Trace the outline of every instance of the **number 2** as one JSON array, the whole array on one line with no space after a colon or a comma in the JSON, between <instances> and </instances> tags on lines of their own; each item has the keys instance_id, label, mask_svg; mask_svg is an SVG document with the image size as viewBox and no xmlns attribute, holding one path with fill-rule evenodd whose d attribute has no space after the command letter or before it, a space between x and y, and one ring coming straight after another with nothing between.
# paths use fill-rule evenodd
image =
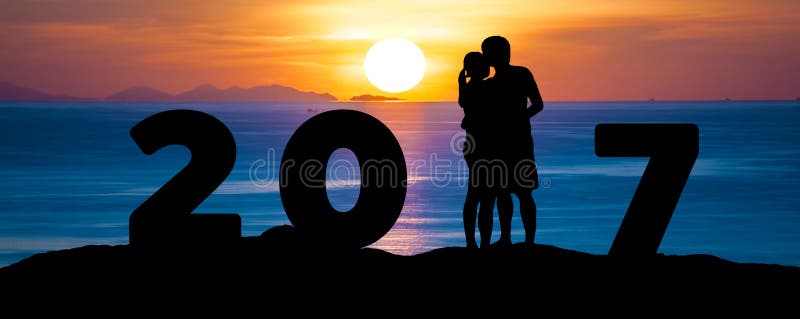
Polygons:
<instances>
[{"instance_id":1,"label":"number 2","mask_svg":"<svg viewBox=\"0 0 800 319\"><path fill-rule=\"evenodd\" d=\"M152 115L131 128L131 136L144 153L150 155L167 145L182 145L188 148L191 153L191 158L187 166L166 183L131 214L129 226L130 244L134 246L145 246L152 248L169 246L175 244L192 244L201 243L217 245L229 243L239 239L241 235L241 221L239 216L234 214L191 214L193 210L221 184L231 171L236 157L236 146L232 134L224 124L212 116L201 112L189 110L171 110Z\"/></svg>"}]
</instances>

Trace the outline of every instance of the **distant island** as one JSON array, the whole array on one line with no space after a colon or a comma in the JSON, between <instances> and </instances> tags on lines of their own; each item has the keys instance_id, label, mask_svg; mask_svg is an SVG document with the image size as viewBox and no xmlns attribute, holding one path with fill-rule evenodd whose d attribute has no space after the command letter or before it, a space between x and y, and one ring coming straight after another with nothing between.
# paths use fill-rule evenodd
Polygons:
<instances>
[{"instance_id":1,"label":"distant island","mask_svg":"<svg viewBox=\"0 0 800 319\"><path fill-rule=\"evenodd\" d=\"M367 102L382 101L400 101L404 100L399 98L393 97L389 97L377 95L364 94L364 95L353 96L350 100L351 101Z\"/></svg>"},{"instance_id":2,"label":"distant island","mask_svg":"<svg viewBox=\"0 0 800 319\"><path fill-rule=\"evenodd\" d=\"M169 101L173 100L176 98L171 94L148 87L136 86L111 95L105 98L104 101L123 102L146 102Z\"/></svg>"},{"instance_id":3,"label":"distant island","mask_svg":"<svg viewBox=\"0 0 800 319\"><path fill-rule=\"evenodd\" d=\"M221 89L209 84L204 84L186 92L180 93L174 96L173 101L190 102L323 102L336 101L337 98L327 93L305 92L290 87L278 85L262 86L257 86L246 89L234 86L227 89Z\"/></svg>"},{"instance_id":4,"label":"distant island","mask_svg":"<svg viewBox=\"0 0 800 319\"><path fill-rule=\"evenodd\" d=\"M0 101L97 101L120 102L329 102L338 100L335 96L327 93L306 92L290 87L280 85L256 86L249 88L231 87L223 90L211 84L203 84L191 90L174 95L169 93L145 86L136 86L116 93L102 99L84 98L62 95L54 95L35 89L18 86L7 82L0 82Z\"/></svg>"}]
</instances>

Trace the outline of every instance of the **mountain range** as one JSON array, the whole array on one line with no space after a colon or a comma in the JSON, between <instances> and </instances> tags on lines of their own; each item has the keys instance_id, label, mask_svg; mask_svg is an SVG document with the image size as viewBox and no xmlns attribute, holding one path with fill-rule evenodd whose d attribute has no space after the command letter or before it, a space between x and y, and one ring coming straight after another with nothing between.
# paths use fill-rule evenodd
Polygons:
<instances>
[{"instance_id":1,"label":"mountain range","mask_svg":"<svg viewBox=\"0 0 800 319\"><path fill-rule=\"evenodd\" d=\"M101 100L115 102L326 102L338 100L333 95L326 93L306 92L290 87L278 85L262 86L257 86L249 88L232 87L225 89L221 89L209 84L203 84L191 90L174 95L160 90L142 86L133 87L111 95L102 99L83 98L64 95L54 95L35 89L18 86L7 82L0 82L0 101L96 101Z\"/></svg>"},{"instance_id":2,"label":"mountain range","mask_svg":"<svg viewBox=\"0 0 800 319\"><path fill-rule=\"evenodd\" d=\"M0 101L83 101L92 100L92 99L56 94L49 94L35 89L17 86L7 82L0 82Z\"/></svg>"}]
</instances>

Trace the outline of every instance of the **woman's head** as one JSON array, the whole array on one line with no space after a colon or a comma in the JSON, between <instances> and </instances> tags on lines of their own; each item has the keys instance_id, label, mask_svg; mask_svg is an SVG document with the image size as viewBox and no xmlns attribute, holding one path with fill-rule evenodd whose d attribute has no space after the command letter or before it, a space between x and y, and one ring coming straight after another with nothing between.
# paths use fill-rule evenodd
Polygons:
<instances>
[{"instance_id":1,"label":"woman's head","mask_svg":"<svg viewBox=\"0 0 800 319\"><path fill-rule=\"evenodd\" d=\"M480 52L470 52L465 55L464 60L464 68L467 73L466 75L470 77L479 79L483 79L489 76L490 71L489 66L484 57Z\"/></svg>"}]
</instances>

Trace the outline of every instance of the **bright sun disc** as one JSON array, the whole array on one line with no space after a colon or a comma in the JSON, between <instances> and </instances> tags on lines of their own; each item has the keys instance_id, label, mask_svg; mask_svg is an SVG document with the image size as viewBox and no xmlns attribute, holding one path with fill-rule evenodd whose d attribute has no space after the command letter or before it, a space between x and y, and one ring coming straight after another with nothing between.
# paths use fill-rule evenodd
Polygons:
<instances>
[{"instance_id":1,"label":"bright sun disc","mask_svg":"<svg viewBox=\"0 0 800 319\"><path fill-rule=\"evenodd\" d=\"M424 55L421 49L412 42L404 39L384 39L373 45L368 52L364 61L364 67L367 78L374 86L381 90L392 93L404 92L409 90L418 84L423 78L425 71L426 63Z\"/></svg>"}]
</instances>

